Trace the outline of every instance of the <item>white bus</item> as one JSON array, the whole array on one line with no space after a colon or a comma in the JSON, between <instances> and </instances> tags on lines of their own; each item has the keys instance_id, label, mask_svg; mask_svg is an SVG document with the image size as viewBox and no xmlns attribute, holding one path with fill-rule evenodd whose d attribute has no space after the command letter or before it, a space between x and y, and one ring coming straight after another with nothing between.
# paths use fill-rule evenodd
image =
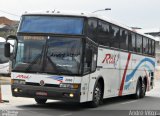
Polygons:
<instances>
[{"instance_id":1,"label":"white bus","mask_svg":"<svg viewBox=\"0 0 160 116\"><path fill-rule=\"evenodd\" d=\"M0 75L6 75L10 74L10 64L9 59L4 56L4 45L6 41L5 38L1 37L0 38Z\"/></svg>"},{"instance_id":2,"label":"white bus","mask_svg":"<svg viewBox=\"0 0 160 116\"><path fill-rule=\"evenodd\" d=\"M14 51L13 64L11 76L12 80L12 94L16 97L25 97L34 98L38 104L46 103L47 99L51 99L69 101L78 102L82 103L87 101L92 107L96 107L104 100L102 99L118 96L130 95L137 99L145 97L145 93L153 88L155 60L155 43L154 39L146 35L138 33L131 29L106 18L92 14L86 14L82 13L78 14L69 14L58 12L50 13L46 13L24 14L22 16L18 31L16 36L10 36L6 39L15 39L18 43ZM6 42L5 47L5 55L10 58L9 49L6 47L10 45Z\"/></svg>"}]
</instances>

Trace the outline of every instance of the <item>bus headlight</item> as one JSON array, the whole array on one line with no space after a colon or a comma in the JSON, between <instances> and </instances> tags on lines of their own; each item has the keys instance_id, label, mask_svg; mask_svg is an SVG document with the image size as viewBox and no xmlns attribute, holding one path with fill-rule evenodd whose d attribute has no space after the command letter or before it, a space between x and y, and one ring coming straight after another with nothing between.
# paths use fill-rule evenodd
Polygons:
<instances>
[{"instance_id":1,"label":"bus headlight","mask_svg":"<svg viewBox=\"0 0 160 116\"><path fill-rule=\"evenodd\" d=\"M11 82L11 84L25 84L26 83L25 80L16 80L12 79Z\"/></svg>"},{"instance_id":2,"label":"bus headlight","mask_svg":"<svg viewBox=\"0 0 160 116\"><path fill-rule=\"evenodd\" d=\"M79 88L80 84L75 84L65 83L61 83L60 86L60 88L64 88L77 89Z\"/></svg>"}]
</instances>

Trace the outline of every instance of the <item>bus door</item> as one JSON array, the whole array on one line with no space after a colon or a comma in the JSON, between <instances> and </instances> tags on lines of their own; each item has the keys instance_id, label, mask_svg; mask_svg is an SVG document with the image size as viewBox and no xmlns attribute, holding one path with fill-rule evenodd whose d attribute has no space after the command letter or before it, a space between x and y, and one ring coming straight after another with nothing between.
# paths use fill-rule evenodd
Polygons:
<instances>
[{"instance_id":1,"label":"bus door","mask_svg":"<svg viewBox=\"0 0 160 116\"><path fill-rule=\"evenodd\" d=\"M92 94L94 86L96 79L94 78L98 75L94 74L96 73L97 59L97 55L98 47L94 42L87 40L86 44L85 45L84 63L84 72L83 72L85 76L82 79L82 83L84 86L83 85L81 90L83 91L82 94L84 93L88 93L83 97L86 101L88 101L92 100L92 95L94 94Z\"/></svg>"}]
</instances>

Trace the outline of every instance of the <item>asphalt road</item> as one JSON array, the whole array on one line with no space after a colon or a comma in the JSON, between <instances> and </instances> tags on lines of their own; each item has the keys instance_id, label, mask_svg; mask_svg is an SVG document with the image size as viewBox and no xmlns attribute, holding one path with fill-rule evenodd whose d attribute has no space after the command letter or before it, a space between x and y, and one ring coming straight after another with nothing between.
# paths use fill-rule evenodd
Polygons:
<instances>
[{"instance_id":1,"label":"asphalt road","mask_svg":"<svg viewBox=\"0 0 160 116\"><path fill-rule=\"evenodd\" d=\"M0 104L0 108L2 111L1 110L0 115L7 116L11 115L20 116L125 116L134 115L132 116L138 115L153 116L160 115L160 80L159 80L154 84L156 84L153 90L147 93L145 98L137 100L135 100L127 96L123 97L120 97L112 98L104 100L104 104L100 106L97 108L88 108L85 104L81 104L73 103L51 100L46 103L48 104L42 105L37 105L33 99L27 98L16 98L11 96L10 86L8 85L2 85L3 99L5 100L9 100L9 103L2 103ZM4 115L7 114L9 115Z\"/></svg>"}]
</instances>

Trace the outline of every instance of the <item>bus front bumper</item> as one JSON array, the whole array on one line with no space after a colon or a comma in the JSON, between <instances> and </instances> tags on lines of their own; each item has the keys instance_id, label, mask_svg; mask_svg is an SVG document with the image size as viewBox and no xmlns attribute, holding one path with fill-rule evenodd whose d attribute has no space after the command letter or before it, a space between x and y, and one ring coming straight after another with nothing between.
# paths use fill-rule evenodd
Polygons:
<instances>
[{"instance_id":1,"label":"bus front bumper","mask_svg":"<svg viewBox=\"0 0 160 116\"><path fill-rule=\"evenodd\" d=\"M80 89L71 89L67 88L51 87L38 86L26 85L19 85L13 84L11 87L12 91L12 95L15 97L22 97L35 98L39 98L50 99L59 100L75 102L80 102Z\"/></svg>"}]
</instances>

